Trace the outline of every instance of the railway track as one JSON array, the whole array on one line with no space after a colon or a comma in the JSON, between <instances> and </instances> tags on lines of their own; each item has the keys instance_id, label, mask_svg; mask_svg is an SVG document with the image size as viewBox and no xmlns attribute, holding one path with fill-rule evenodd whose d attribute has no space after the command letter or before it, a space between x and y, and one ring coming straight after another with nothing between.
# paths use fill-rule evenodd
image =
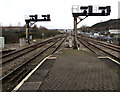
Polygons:
<instances>
[{"instance_id":1,"label":"railway track","mask_svg":"<svg viewBox=\"0 0 120 92\"><path fill-rule=\"evenodd\" d=\"M120 52L120 46L118 46L111 44L101 41L100 41L93 39L87 38L83 38L90 41L94 43L105 47L111 49L115 51Z\"/></svg>"},{"instance_id":2,"label":"railway track","mask_svg":"<svg viewBox=\"0 0 120 92\"><path fill-rule=\"evenodd\" d=\"M66 36L61 36L63 37L59 37L59 39L57 39L51 44L47 46L43 49L41 51L37 51L39 52L35 54L31 57L26 60L28 61L26 61L10 72L2 77L0 80L2 81L3 85L3 92L5 91L9 91L7 90L11 91L15 86L16 85L31 71L41 60L47 56L47 55L52 54L59 48L66 38Z\"/></svg>"},{"instance_id":3,"label":"railway track","mask_svg":"<svg viewBox=\"0 0 120 92\"><path fill-rule=\"evenodd\" d=\"M120 51L119 47L120 48L119 46L112 45L104 42L103 42L88 38L82 37L79 36L78 38L78 42L79 41L86 47L91 51L97 54L98 55L107 55L114 59L118 61L120 61L120 56L119 58Z\"/></svg>"},{"instance_id":4,"label":"railway track","mask_svg":"<svg viewBox=\"0 0 120 92\"><path fill-rule=\"evenodd\" d=\"M87 42L83 41L82 40L78 38L78 41L82 44L89 50L94 53L96 53L90 46Z\"/></svg>"},{"instance_id":5,"label":"railway track","mask_svg":"<svg viewBox=\"0 0 120 92\"><path fill-rule=\"evenodd\" d=\"M3 59L1 63L3 64L7 62L7 61L11 61L11 60L15 59L21 55L21 56L33 50L46 44L51 42L56 39L60 37L58 36L53 38L52 38L41 42L37 44L32 45L19 50L13 52L2 56L3 57L0 57L1 58Z\"/></svg>"},{"instance_id":6,"label":"railway track","mask_svg":"<svg viewBox=\"0 0 120 92\"><path fill-rule=\"evenodd\" d=\"M13 53L9 54L3 58L2 67L2 71L3 69L2 74L3 76L8 74L10 71L14 70L14 68L16 68L23 63L28 59L35 53L38 53L39 50L44 49L45 45L48 45L46 44L51 43L58 39L60 39L60 37L57 37L50 39L42 42L38 44L30 46L30 47L27 48L29 49L26 48L18 51L18 54L16 51Z\"/></svg>"}]
</instances>

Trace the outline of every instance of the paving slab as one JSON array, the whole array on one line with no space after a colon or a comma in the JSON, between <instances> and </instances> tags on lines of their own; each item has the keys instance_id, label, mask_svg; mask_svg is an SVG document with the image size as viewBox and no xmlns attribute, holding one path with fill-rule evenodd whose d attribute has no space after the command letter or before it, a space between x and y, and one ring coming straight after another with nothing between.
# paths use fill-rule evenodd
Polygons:
<instances>
[{"instance_id":1,"label":"paving slab","mask_svg":"<svg viewBox=\"0 0 120 92\"><path fill-rule=\"evenodd\" d=\"M95 90L102 91L118 91L119 89L119 85L118 72L115 72L113 68L109 67L109 65L103 60L98 59L97 55L92 54L92 53L80 50L78 51L79 50L65 49L67 50L63 50L61 54L60 52L58 56L57 54L57 59L54 65L42 83L39 89L40 91L51 90L59 90L63 91L68 90L70 91L75 90L90 90L97 91Z\"/></svg>"},{"instance_id":2,"label":"paving slab","mask_svg":"<svg viewBox=\"0 0 120 92\"><path fill-rule=\"evenodd\" d=\"M67 49L63 49L63 50L58 52L44 62L41 67L38 68L32 75L21 87L18 92L23 92L27 90L29 92L55 92L79 92L119 92L120 83L119 78L119 66L114 65L111 67L109 66L113 63L105 63L108 62L103 59L99 59L98 56L92 53L86 51L80 50ZM115 67L117 68L112 68Z\"/></svg>"},{"instance_id":3,"label":"paving slab","mask_svg":"<svg viewBox=\"0 0 120 92\"><path fill-rule=\"evenodd\" d=\"M37 91L41 84L41 82L25 82L21 88L20 88L18 92L26 91L30 92L34 92L32 91L36 92L37 92Z\"/></svg>"}]
</instances>

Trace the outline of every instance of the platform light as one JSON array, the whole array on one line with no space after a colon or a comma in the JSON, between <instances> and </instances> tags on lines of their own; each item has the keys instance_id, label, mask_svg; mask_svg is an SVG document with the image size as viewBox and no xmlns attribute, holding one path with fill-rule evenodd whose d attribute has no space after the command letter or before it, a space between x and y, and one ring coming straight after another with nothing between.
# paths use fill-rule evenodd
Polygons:
<instances>
[{"instance_id":1,"label":"platform light","mask_svg":"<svg viewBox=\"0 0 120 92\"><path fill-rule=\"evenodd\" d=\"M47 20L50 20L50 14L47 14Z\"/></svg>"},{"instance_id":2,"label":"platform light","mask_svg":"<svg viewBox=\"0 0 120 92\"><path fill-rule=\"evenodd\" d=\"M88 9L88 6L81 6L80 9Z\"/></svg>"},{"instance_id":3,"label":"platform light","mask_svg":"<svg viewBox=\"0 0 120 92\"><path fill-rule=\"evenodd\" d=\"M99 7L99 10L104 10L108 7Z\"/></svg>"},{"instance_id":4,"label":"platform light","mask_svg":"<svg viewBox=\"0 0 120 92\"><path fill-rule=\"evenodd\" d=\"M29 17L34 17L36 15L29 15Z\"/></svg>"},{"instance_id":5,"label":"platform light","mask_svg":"<svg viewBox=\"0 0 120 92\"><path fill-rule=\"evenodd\" d=\"M42 15L42 17L47 17L47 15Z\"/></svg>"},{"instance_id":6,"label":"platform light","mask_svg":"<svg viewBox=\"0 0 120 92\"><path fill-rule=\"evenodd\" d=\"M105 15L105 10L102 10L102 15Z\"/></svg>"},{"instance_id":7,"label":"platform light","mask_svg":"<svg viewBox=\"0 0 120 92\"><path fill-rule=\"evenodd\" d=\"M84 16L106 16L110 15L111 9L111 7L109 6L103 6L97 7L98 11L99 12L94 12L93 9L94 11L94 7L91 5L87 6L79 6L81 7L78 6L80 10L80 11L73 13L72 12L73 16L73 17Z\"/></svg>"},{"instance_id":8,"label":"platform light","mask_svg":"<svg viewBox=\"0 0 120 92\"><path fill-rule=\"evenodd\" d=\"M42 15L42 18L43 16L45 21L47 19L47 15Z\"/></svg>"},{"instance_id":9,"label":"platform light","mask_svg":"<svg viewBox=\"0 0 120 92\"><path fill-rule=\"evenodd\" d=\"M99 10L102 10L101 14L104 15L105 15L105 13L106 7L99 7Z\"/></svg>"},{"instance_id":10,"label":"platform light","mask_svg":"<svg viewBox=\"0 0 120 92\"><path fill-rule=\"evenodd\" d=\"M37 21L38 15L35 15L35 21Z\"/></svg>"},{"instance_id":11,"label":"platform light","mask_svg":"<svg viewBox=\"0 0 120 92\"><path fill-rule=\"evenodd\" d=\"M80 14L87 15L87 12L88 6L81 6L80 9L83 10L83 13Z\"/></svg>"},{"instance_id":12,"label":"platform light","mask_svg":"<svg viewBox=\"0 0 120 92\"><path fill-rule=\"evenodd\" d=\"M104 15L110 15L111 10L110 7L111 6L107 6L105 7L99 7L99 10L102 10L101 14L102 13ZM106 13L105 11L106 9Z\"/></svg>"},{"instance_id":13,"label":"platform light","mask_svg":"<svg viewBox=\"0 0 120 92\"><path fill-rule=\"evenodd\" d=\"M84 10L83 13L85 15L87 15L87 10Z\"/></svg>"},{"instance_id":14,"label":"platform light","mask_svg":"<svg viewBox=\"0 0 120 92\"><path fill-rule=\"evenodd\" d=\"M93 10L93 6L88 6L88 10L89 14L92 14Z\"/></svg>"},{"instance_id":15,"label":"platform light","mask_svg":"<svg viewBox=\"0 0 120 92\"><path fill-rule=\"evenodd\" d=\"M109 6L107 6L107 15L110 15L111 9L111 7Z\"/></svg>"},{"instance_id":16,"label":"platform light","mask_svg":"<svg viewBox=\"0 0 120 92\"><path fill-rule=\"evenodd\" d=\"M37 19L38 15L29 15L29 16L32 21L36 21L37 23Z\"/></svg>"}]
</instances>

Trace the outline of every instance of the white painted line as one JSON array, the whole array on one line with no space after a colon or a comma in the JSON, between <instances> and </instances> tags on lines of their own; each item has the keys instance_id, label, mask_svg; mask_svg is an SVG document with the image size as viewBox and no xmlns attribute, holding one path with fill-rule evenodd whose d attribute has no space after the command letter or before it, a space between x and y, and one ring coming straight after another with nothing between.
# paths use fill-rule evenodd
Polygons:
<instances>
[{"instance_id":1,"label":"white painted line","mask_svg":"<svg viewBox=\"0 0 120 92\"><path fill-rule=\"evenodd\" d=\"M54 53L57 53L61 51L62 49L59 50Z\"/></svg>"},{"instance_id":2,"label":"white painted line","mask_svg":"<svg viewBox=\"0 0 120 92\"><path fill-rule=\"evenodd\" d=\"M47 58L49 59L57 59L57 57L52 57L54 56Z\"/></svg>"},{"instance_id":3,"label":"white painted line","mask_svg":"<svg viewBox=\"0 0 120 92\"><path fill-rule=\"evenodd\" d=\"M104 58L108 58L119 65L120 65L120 62L119 62L108 56L101 56L97 58L102 58L100 59Z\"/></svg>"},{"instance_id":4,"label":"white painted line","mask_svg":"<svg viewBox=\"0 0 120 92\"><path fill-rule=\"evenodd\" d=\"M41 66L43 62L49 58L51 56L48 56L42 60L30 73L17 85L12 91L12 92L16 92L23 84L35 71Z\"/></svg>"},{"instance_id":5,"label":"white painted line","mask_svg":"<svg viewBox=\"0 0 120 92\"><path fill-rule=\"evenodd\" d=\"M120 65L120 62L119 62L115 60L110 57L107 57L110 59L114 62Z\"/></svg>"},{"instance_id":6,"label":"white painted line","mask_svg":"<svg viewBox=\"0 0 120 92\"><path fill-rule=\"evenodd\" d=\"M108 58L108 56L100 56L97 58Z\"/></svg>"}]
</instances>

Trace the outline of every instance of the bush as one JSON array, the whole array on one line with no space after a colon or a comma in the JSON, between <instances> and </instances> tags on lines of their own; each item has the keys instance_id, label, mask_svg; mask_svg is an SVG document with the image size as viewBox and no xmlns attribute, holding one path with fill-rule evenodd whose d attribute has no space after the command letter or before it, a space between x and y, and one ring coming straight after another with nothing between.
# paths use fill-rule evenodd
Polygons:
<instances>
[{"instance_id":1,"label":"bush","mask_svg":"<svg viewBox=\"0 0 120 92\"><path fill-rule=\"evenodd\" d=\"M15 31L11 30L7 31L2 31L2 36L5 37L5 42L6 44L13 43L18 43L19 41L18 35L16 35Z\"/></svg>"},{"instance_id":2,"label":"bush","mask_svg":"<svg viewBox=\"0 0 120 92\"><path fill-rule=\"evenodd\" d=\"M6 44L13 43L18 43L19 42L19 38L21 38L26 37L26 33L24 28L22 29L20 30L22 31L18 31L18 29L6 29L8 30L3 29L2 32L2 36L5 37L5 42ZM31 35L33 35L33 39L40 39L38 38L42 39L40 38L46 38L60 34L58 33L60 32L53 30L49 30L43 27L37 28L34 27L29 30L29 35L33 34ZM43 36L41 35L44 34Z\"/></svg>"}]
</instances>

